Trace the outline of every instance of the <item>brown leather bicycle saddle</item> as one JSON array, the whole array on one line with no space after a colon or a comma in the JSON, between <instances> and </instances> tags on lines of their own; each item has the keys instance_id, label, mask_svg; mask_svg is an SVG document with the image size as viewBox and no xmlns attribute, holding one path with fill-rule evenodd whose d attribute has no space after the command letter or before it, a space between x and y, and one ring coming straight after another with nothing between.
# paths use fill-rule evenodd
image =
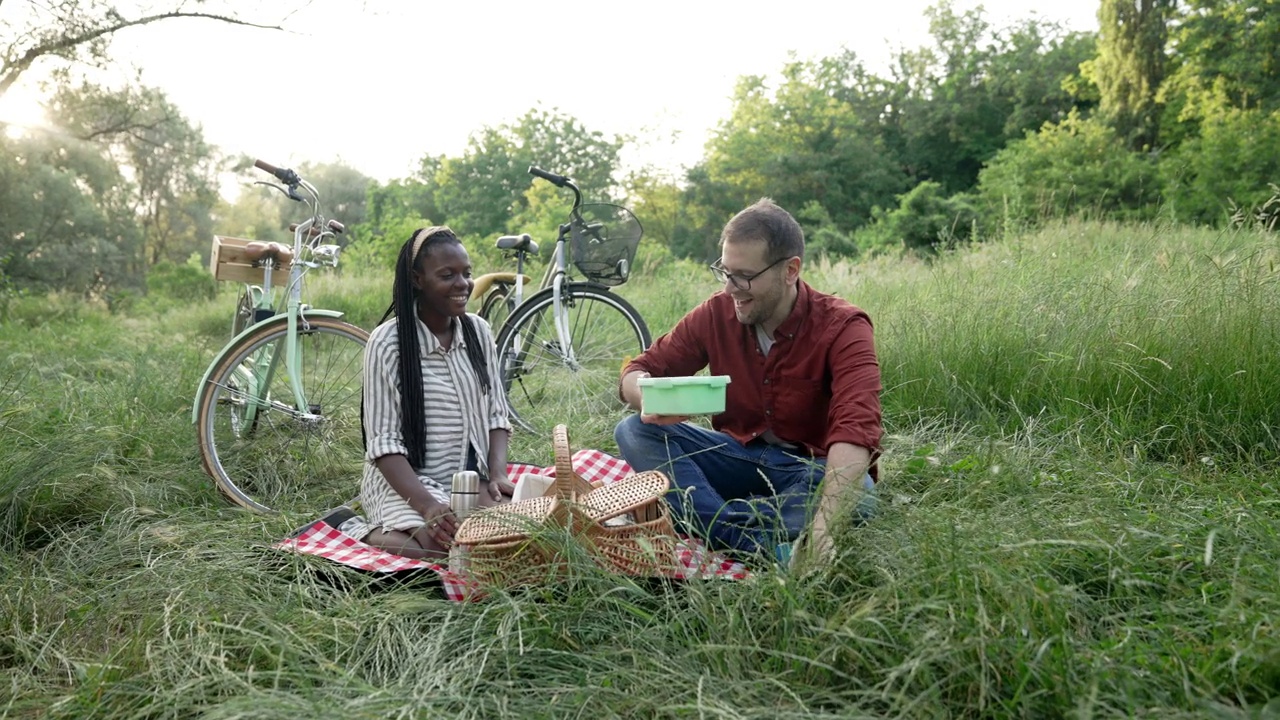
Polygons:
<instances>
[{"instance_id":1,"label":"brown leather bicycle saddle","mask_svg":"<svg viewBox=\"0 0 1280 720\"><path fill-rule=\"evenodd\" d=\"M244 246L245 258L254 263L275 260L281 264L286 265L293 260L293 251L289 246L276 242L269 242L253 241Z\"/></svg>"}]
</instances>

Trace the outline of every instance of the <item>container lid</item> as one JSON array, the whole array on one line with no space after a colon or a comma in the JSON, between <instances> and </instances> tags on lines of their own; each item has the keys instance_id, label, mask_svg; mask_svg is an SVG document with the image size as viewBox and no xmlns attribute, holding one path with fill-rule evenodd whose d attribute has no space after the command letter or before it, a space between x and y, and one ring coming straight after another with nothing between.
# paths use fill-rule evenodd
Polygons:
<instances>
[{"instance_id":1,"label":"container lid","mask_svg":"<svg viewBox=\"0 0 1280 720\"><path fill-rule=\"evenodd\" d=\"M730 376L724 375L716 376L655 377L640 377L637 382L640 388L651 387L664 388L690 386L702 386L712 388L724 387L731 382Z\"/></svg>"}]
</instances>

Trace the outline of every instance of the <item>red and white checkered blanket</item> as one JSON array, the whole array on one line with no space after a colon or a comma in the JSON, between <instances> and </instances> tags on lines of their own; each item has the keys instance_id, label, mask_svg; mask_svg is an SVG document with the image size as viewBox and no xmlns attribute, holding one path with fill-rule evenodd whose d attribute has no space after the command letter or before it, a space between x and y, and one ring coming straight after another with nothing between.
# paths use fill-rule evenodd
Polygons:
<instances>
[{"instance_id":1,"label":"red and white checkered blanket","mask_svg":"<svg viewBox=\"0 0 1280 720\"><path fill-rule=\"evenodd\" d=\"M404 570L429 569L439 574L446 595L450 600L460 601L476 597L474 585L467 577L436 563L402 557L364 543L319 520L295 536L277 543L272 547L285 551L318 556L349 567L380 573L391 573ZM703 543L697 539L685 538L678 545L679 565L675 571L676 577L685 579L708 578L743 579L748 572L742 563L730 560L720 554L708 551ZM584 449L576 452L571 459L576 472L589 482L612 483L631 474L631 469L624 461L596 450ZM509 477L517 478L522 474L537 474L554 477L555 467L539 467L523 464L510 464L508 468Z\"/></svg>"}]
</instances>

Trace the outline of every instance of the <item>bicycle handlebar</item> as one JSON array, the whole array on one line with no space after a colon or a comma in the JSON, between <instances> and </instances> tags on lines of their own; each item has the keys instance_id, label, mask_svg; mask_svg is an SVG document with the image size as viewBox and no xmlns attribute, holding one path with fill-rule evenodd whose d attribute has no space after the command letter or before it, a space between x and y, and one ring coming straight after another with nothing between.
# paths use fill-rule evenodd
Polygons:
<instances>
[{"instance_id":1,"label":"bicycle handlebar","mask_svg":"<svg viewBox=\"0 0 1280 720\"><path fill-rule=\"evenodd\" d=\"M574 193L574 201L571 216L576 213L581 204L582 200L581 192L569 177L555 174L534 166L530 166L528 172L533 176L544 179L561 188L570 188Z\"/></svg>"},{"instance_id":2,"label":"bicycle handlebar","mask_svg":"<svg viewBox=\"0 0 1280 720\"><path fill-rule=\"evenodd\" d=\"M342 234L345 230L345 225L335 219L331 219L326 222L327 228L336 234ZM309 235L314 236L322 233L318 228L313 227L309 229ZM296 231L300 223L289 223L288 230L292 232Z\"/></svg>"},{"instance_id":3,"label":"bicycle handlebar","mask_svg":"<svg viewBox=\"0 0 1280 720\"><path fill-rule=\"evenodd\" d=\"M528 170L529 174L550 181L558 187L564 187L571 184L570 179L564 176L558 175L541 169L535 166L530 166Z\"/></svg>"},{"instance_id":4,"label":"bicycle handlebar","mask_svg":"<svg viewBox=\"0 0 1280 720\"><path fill-rule=\"evenodd\" d=\"M299 176L291 169L277 167L261 159L255 159L254 166L273 175L282 182L291 185L296 185L300 180Z\"/></svg>"},{"instance_id":5,"label":"bicycle handlebar","mask_svg":"<svg viewBox=\"0 0 1280 720\"><path fill-rule=\"evenodd\" d=\"M283 192L290 199L305 203L310 207L312 216L304 239L298 235L299 223L289 224L289 230L295 233L295 250L302 241L312 245L327 232L336 235L345 232L345 225L336 219L325 220L321 214L319 195L314 186L302 178L292 169L278 167L261 159L255 159L253 166L271 174L287 187L281 187L273 183L263 183ZM309 199L298 193L299 188L309 195Z\"/></svg>"}]
</instances>

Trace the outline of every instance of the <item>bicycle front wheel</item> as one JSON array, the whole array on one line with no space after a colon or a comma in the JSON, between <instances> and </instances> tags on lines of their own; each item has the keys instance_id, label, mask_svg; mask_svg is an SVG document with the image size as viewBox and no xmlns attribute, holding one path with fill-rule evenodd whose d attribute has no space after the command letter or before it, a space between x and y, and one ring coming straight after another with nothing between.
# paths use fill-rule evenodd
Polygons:
<instances>
[{"instance_id":1,"label":"bicycle front wheel","mask_svg":"<svg viewBox=\"0 0 1280 720\"><path fill-rule=\"evenodd\" d=\"M307 406L298 408L287 360L288 332L285 322L271 323L243 338L212 372L202 392L196 421L203 466L229 500L250 510L317 513L351 498L359 486L364 454L360 415L363 350L369 334L354 325L332 318L309 318L297 335L298 375Z\"/></svg>"},{"instance_id":2,"label":"bicycle front wheel","mask_svg":"<svg viewBox=\"0 0 1280 720\"><path fill-rule=\"evenodd\" d=\"M652 341L648 328L639 313L622 298L602 288L584 283L570 283L563 288L561 308L568 333L568 347L563 346L556 328L556 308L552 289L541 290L516 309L498 336L499 365L514 424L535 434L538 439L548 439L555 424L567 424L575 433L596 431L609 434L622 415L625 407L618 397L618 379L623 364L643 352Z\"/></svg>"}]
</instances>

